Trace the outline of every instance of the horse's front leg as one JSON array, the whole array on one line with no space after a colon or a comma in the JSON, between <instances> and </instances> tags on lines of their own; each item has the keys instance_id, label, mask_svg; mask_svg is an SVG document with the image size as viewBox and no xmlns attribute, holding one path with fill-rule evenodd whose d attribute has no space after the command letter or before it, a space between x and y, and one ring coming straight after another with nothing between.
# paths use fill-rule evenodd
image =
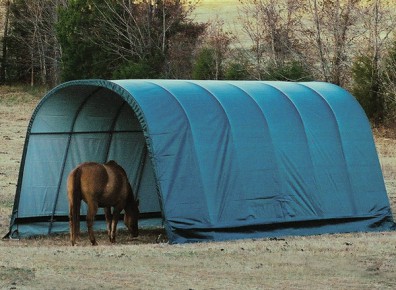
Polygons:
<instances>
[{"instance_id":1,"label":"horse's front leg","mask_svg":"<svg viewBox=\"0 0 396 290\"><path fill-rule=\"evenodd\" d=\"M88 230L89 236L91 243L93 246L97 245L97 242L96 242L93 230L93 227L94 219L98 209L98 205L95 203L89 203L88 206L87 217L87 221L86 219Z\"/></svg>"},{"instance_id":2,"label":"horse's front leg","mask_svg":"<svg viewBox=\"0 0 396 290\"><path fill-rule=\"evenodd\" d=\"M119 218L121 210L116 208L114 208L113 212L113 216L111 228L111 232L110 239L111 243L115 243L116 241L116 233L117 225Z\"/></svg>"},{"instance_id":3,"label":"horse's front leg","mask_svg":"<svg viewBox=\"0 0 396 290\"><path fill-rule=\"evenodd\" d=\"M111 207L105 207L104 209L106 222L107 226L107 228L108 236L111 242L111 237L112 221L113 217L111 211Z\"/></svg>"}]
</instances>

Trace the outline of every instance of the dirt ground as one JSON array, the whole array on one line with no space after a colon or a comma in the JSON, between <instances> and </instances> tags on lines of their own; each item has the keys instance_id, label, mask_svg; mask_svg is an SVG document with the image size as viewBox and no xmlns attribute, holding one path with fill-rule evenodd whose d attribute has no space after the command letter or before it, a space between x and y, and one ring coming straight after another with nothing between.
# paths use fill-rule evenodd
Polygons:
<instances>
[{"instance_id":1,"label":"dirt ground","mask_svg":"<svg viewBox=\"0 0 396 290\"><path fill-rule=\"evenodd\" d=\"M85 234L77 247L70 247L67 234L48 237L40 237L16 241L4 240L0 241L0 289L218 289L396 289L396 232L342 234L301 237L289 237L281 239L267 239L181 245L170 245L166 243L166 236L161 229L141 231L139 238L131 239L124 230L119 232L117 244L111 246L104 233L96 233L99 246L91 247ZM11 213L26 130L32 112L39 98L18 88L10 87L0 87L0 235L4 236L8 232L9 218ZM393 213L396 213L396 139L389 137L388 133L375 130L376 142Z\"/></svg>"}]
</instances>

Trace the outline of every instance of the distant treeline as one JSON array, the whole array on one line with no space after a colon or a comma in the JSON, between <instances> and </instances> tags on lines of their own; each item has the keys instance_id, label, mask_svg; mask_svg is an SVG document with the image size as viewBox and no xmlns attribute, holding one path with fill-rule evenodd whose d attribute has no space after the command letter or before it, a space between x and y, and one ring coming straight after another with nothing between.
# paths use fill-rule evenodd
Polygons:
<instances>
[{"instance_id":1,"label":"distant treeline","mask_svg":"<svg viewBox=\"0 0 396 290\"><path fill-rule=\"evenodd\" d=\"M396 124L396 14L392 0L239 0L237 23L238 31L232 31L224 25L223 19L214 12L213 20L207 23L199 23L192 20L193 11L201 0L9 0L1 2L4 8L0 79L1 83L27 83L51 87L63 81L88 78L120 79L128 78L237 79L251 79L297 81L317 80L331 82L349 89L361 103L370 119L376 123Z\"/></svg>"}]
</instances>

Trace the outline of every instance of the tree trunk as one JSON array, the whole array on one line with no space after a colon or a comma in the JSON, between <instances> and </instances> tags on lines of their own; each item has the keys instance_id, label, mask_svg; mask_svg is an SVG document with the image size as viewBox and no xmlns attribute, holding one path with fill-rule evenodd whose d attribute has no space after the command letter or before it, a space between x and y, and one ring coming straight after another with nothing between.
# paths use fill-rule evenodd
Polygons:
<instances>
[{"instance_id":1,"label":"tree trunk","mask_svg":"<svg viewBox=\"0 0 396 290\"><path fill-rule=\"evenodd\" d=\"M319 53L320 64L322 69L322 73L324 78L324 81L327 82L329 81L326 64L326 60L325 60L323 44L321 34L321 28L318 10L317 0L314 0L314 20L316 27L316 41Z\"/></svg>"},{"instance_id":2,"label":"tree trunk","mask_svg":"<svg viewBox=\"0 0 396 290\"><path fill-rule=\"evenodd\" d=\"M384 110L384 101L383 96L380 91L380 77L379 62L380 58L379 49L379 40L378 42L379 34L379 5L378 0L376 0L374 4L373 13L374 22L373 41L373 52L372 65L373 69L371 94L372 94L375 103L375 107L376 113L374 122L378 124L383 122L384 116L385 115Z\"/></svg>"},{"instance_id":3,"label":"tree trunk","mask_svg":"<svg viewBox=\"0 0 396 290\"><path fill-rule=\"evenodd\" d=\"M7 0L5 10L6 8L5 19L4 30L3 39L2 56L2 60L0 74L0 84L4 84L6 80L6 76L7 56L7 49L8 31L8 27L10 8L10 0Z\"/></svg>"}]
</instances>

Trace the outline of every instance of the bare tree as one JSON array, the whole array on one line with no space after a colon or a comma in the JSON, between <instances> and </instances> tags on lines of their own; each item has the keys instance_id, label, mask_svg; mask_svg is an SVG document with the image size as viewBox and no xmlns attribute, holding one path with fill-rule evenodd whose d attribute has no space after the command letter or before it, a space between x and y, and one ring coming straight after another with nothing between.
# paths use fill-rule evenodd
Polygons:
<instances>
[{"instance_id":1,"label":"bare tree","mask_svg":"<svg viewBox=\"0 0 396 290\"><path fill-rule=\"evenodd\" d=\"M208 48L213 52L214 68L214 79L221 79L223 76L223 65L229 54L230 50L230 45L235 38L232 33L229 32L224 29L224 21L217 16L217 17L210 21L209 20L208 26L205 33L202 37L202 43L200 49L204 48Z\"/></svg>"},{"instance_id":2,"label":"bare tree","mask_svg":"<svg viewBox=\"0 0 396 290\"><path fill-rule=\"evenodd\" d=\"M60 5L66 5L66 0L22 0L14 3L13 10L12 21L13 31L11 36L13 39L15 53L25 54L25 57L18 56L16 59L17 62L25 62L14 65L26 66L30 73L30 82L31 86L35 85L37 80L41 85L54 85L59 82L60 66L60 46L56 34L55 25L57 21L58 9Z\"/></svg>"},{"instance_id":3,"label":"bare tree","mask_svg":"<svg viewBox=\"0 0 396 290\"><path fill-rule=\"evenodd\" d=\"M396 41L388 50L388 54L386 55L385 66L383 70L381 75L383 78L384 84L384 88L382 92L383 95L381 100L383 103L384 111L383 122L391 126L396 134Z\"/></svg>"},{"instance_id":4,"label":"bare tree","mask_svg":"<svg viewBox=\"0 0 396 290\"><path fill-rule=\"evenodd\" d=\"M366 53L368 50L370 55L371 53L373 66L378 75L380 71L380 64L384 53L388 48L388 44L392 41L391 37L396 30L395 29L396 22L395 13L392 13L392 9L389 5L389 1L379 0L373 0L368 2L367 8L363 11L363 27L367 33L363 35L363 41L358 52Z\"/></svg>"},{"instance_id":5,"label":"bare tree","mask_svg":"<svg viewBox=\"0 0 396 290\"><path fill-rule=\"evenodd\" d=\"M154 50L159 51L165 56L169 40L169 35L175 27L175 25L186 20L200 0L189 1L187 0L167 0L157 1L149 0L135 1L123 0L115 2L109 0L105 0L99 5L95 3L95 7L99 12L101 16L101 22L94 32L117 37L116 41L111 37L103 37L103 35L96 35L95 39L100 45L104 45L122 60L127 61L133 58L144 59Z\"/></svg>"},{"instance_id":6,"label":"bare tree","mask_svg":"<svg viewBox=\"0 0 396 290\"><path fill-rule=\"evenodd\" d=\"M242 24L243 31L247 36L251 44L246 44L243 40L241 52L247 52L246 59L252 58L254 63L254 67L251 73L256 79L262 79L262 73L265 61L264 59L265 47L266 42L265 39L265 31L262 27L260 10L256 6L256 1L239 1L242 5L239 9L239 20Z\"/></svg>"},{"instance_id":7,"label":"bare tree","mask_svg":"<svg viewBox=\"0 0 396 290\"><path fill-rule=\"evenodd\" d=\"M373 61L378 62L384 41L390 34L390 30L383 29L384 24L394 26L394 13L390 13L384 9L391 7L389 0L371 0L367 1L353 0L303 0L299 1L285 0L238 0L241 4L240 13L244 33L251 42L250 58L255 60L256 78L261 78L266 69L266 64L272 63L275 67L291 60L304 60L314 72L315 78L341 85L349 85L349 74L353 58L359 51L364 43L370 43L373 55ZM369 42L364 40L370 38Z\"/></svg>"},{"instance_id":8,"label":"bare tree","mask_svg":"<svg viewBox=\"0 0 396 290\"><path fill-rule=\"evenodd\" d=\"M387 44L394 42L389 38L395 30L396 21L395 14L391 12L388 1L374 0L369 3L365 14L370 17L365 17L365 26L368 32L366 39L366 48L371 56L372 75L371 80L371 94L373 98L373 103L376 108L376 115L375 122L383 122L387 115L394 115L391 117L395 118L396 103L395 99L396 93L395 76L396 63L394 47Z\"/></svg>"},{"instance_id":9,"label":"bare tree","mask_svg":"<svg viewBox=\"0 0 396 290\"><path fill-rule=\"evenodd\" d=\"M256 73L256 78L261 79L266 65L280 66L292 59L294 60L300 57L299 49L300 43L296 33L301 21L302 1L298 0L282 0L278 1L274 0L240 0L239 18L242 22L243 30L252 44L251 52L253 53L252 58L255 59Z\"/></svg>"},{"instance_id":10,"label":"bare tree","mask_svg":"<svg viewBox=\"0 0 396 290\"><path fill-rule=\"evenodd\" d=\"M187 79L192 77L194 53L199 43L200 36L203 34L207 26L205 23L199 24L188 23L188 26L174 34L169 41L168 48L166 51L166 55L165 68L164 75L169 78L173 78L177 79L182 78Z\"/></svg>"},{"instance_id":11,"label":"bare tree","mask_svg":"<svg viewBox=\"0 0 396 290\"><path fill-rule=\"evenodd\" d=\"M308 0L307 11L307 18L302 24L301 35L306 46L305 54L312 67L317 68L319 78L342 86L345 82L347 73L350 67L351 59L356 49L356 45L363 32L359 28L359 24L361 12L364 6L361 0Z\"/></svg>"},{"instance_id":12,"label":"bare tree","mask_svg":"<svg viewBox=\"0 0 396 290\"><path fill-rule=\"evenodd\" d=\"M329 81L329 74L330 76L328 64L326 60L325 53L325 49L324 44L322 38L322 28L321 15L319 15L319 11L318 2L317 0L311 0L313 1L309 1L310 6L309 6L311 14L312 14L314 26L313 27L313 32L310 33L310 35L313 35L315 39L316 49L318 53L319 57L319 61L321 69L321 71L324 81Z\"/></svg>"}]
</instances>

